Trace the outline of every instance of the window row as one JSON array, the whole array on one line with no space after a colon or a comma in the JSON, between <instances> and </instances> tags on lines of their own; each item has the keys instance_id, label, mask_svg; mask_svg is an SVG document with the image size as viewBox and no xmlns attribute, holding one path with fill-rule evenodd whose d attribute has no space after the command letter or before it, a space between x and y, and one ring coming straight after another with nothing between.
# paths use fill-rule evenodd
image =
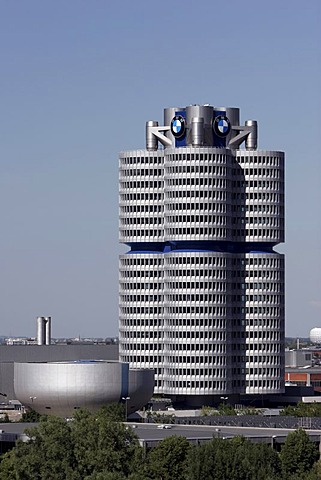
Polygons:
<instances>
[{"instance_id":1,"label":"window row","mask_svg":"<svg viewBox=\"0 0 321 480\"><path fill-rule=\"evenodd\" d=\"M251 354L250 350L251 351L256 352L260 351L264 352L277 353L281 353L282 349L282 345L279 343L259 343L255 344L247 343L246 346L247 354L248 352L250 356ZM249 360L249 362L255 362L255 360ZM256 360L260 362L262 360ZM280 359L279 357L279 361L280 363Z\"/></svg>"},{"instance_id":2,"label":"window row","mask_svg":"<svg viewBox=\"0 0 321 480\"><path fill-rule=\"evenodd\" d=\"M209 237L212 238L212 237L224 239L228 236L228 229L219 227L215 228L209 227L198 227L174 228L166 227L166 235L170 237L176 236L193 236L198 238L203 235L207 238ZM177 222L172 223L175 225Z\"/></svg>"},{"instance_id":3,"label":"window row","mask_svg":"<svg viewBox=\"0 0 321 480\"><path fill-rule=\"evenodd\" d=\"M120 205L121 207L123 203L127 202L138 201L142 200L143 201L153 201L162 202L164 198L164 196L163 192L141 192L143 193L137 192L132 192L126 193L120 192Z\"/></svg>"},{"instance_id":4,"label":"window row","mask_svg":"<svg viewBox=\"0 0 321 480\"><path fill-rule=\"evenodd\" d=\"M224 166L206 164L194 164L196 163L190 164L174 165L168 166L165 161L165 176L173 174L174 175L189 173L205 174L217 176L221 176L226 177L230 175L230 171Z\"/></svg>"},{"instance_id":5,"label":"window row","mask_svg":"<svg viewBox=\"0 0 321 480\"><path fill-rule=\"evenodd\" d=\"M283 296L274 294L270 294L272 295L232 295L231 301L236 302L234 301L240 302L245 302L243 301L252 302L256 302L275 303L279 303L283 298Z\"/></svg>"},{"instance_id":6,"label":"window row","mask_svg":"<svg viewBox=\"0 0 321 480\"><path fill-rule=\"evenodd\" d=\"M276 191L278 191L284 185L279 181L257 180L239 180L237 181L233 181L232 184L232 188L261 188L268 189Z\"/></svg>"},{"instance_id":7,"label":"window row","mask_svg":"<svg viewBox=\"0 0 321 480\"><path fill-rule=\"evenodd\" d=\"M127 230L127 229L120 228L120 234L121 238L132 238L134 237L148 239L153 238L157 238L161 241L163 239L164 235L163 228L159 228L158 230L137 230L131 229Z\"/></svg>"},{"instance_id":8,"label":"window row","mask_svg":"<svg viewBox=\"0 0 321 480\"><path fill-rule=\"evenodd\" d=\"M181 268L179 269L169 269L169 266L168 269L165 269L166 275L170 280L172 276L173 277L188 277L186 278L195 277L209 277L217 279L227 279L227 269L222 270L217 268L210 269L204 268L205 269L194 270L193 268L186 270Z\"/></svg>"},{"instance_id":9,"label":"window row","mask_svg":"<svg viewBox=\"0 0 321 480\"><path fill-rule=\"evenodd\" d=\"M184 364L188 364L194 367L198 364L206 365L210 366L215 365L222 366L226 366L226 355L213 355L205 356L201 355L201 356L196 355L191 357L192 356L178 355L166 355L164 362L169 365L178 364L176 363Z\"/></svg>"},{"instance_id":10,"label":"window row","mask_svg":"<svg viewBox=\"0 0 321 480\"><path fill-rule=\"evenodd\" d=\"M179 377L184 376L205 376L222 377L226 376L226 369L212 368L176 368L167 368L164 372L165 376L175 376Z\"/></svg>"},{"instance_id":11,"label":"window row","mask_svg":"<svg viewBox=\"0 0 321 480\"><path fill-rule=\"evenodd\" d=\"M168 256L165 260L167 265L204 265L220 267L226 267L228 260L223 254L219 255L220 254L206 255L199 256L196 254L192 256L185 255L179 256L178 255ZM227 256L231 256L228 253Z\"/></svg>"},{"instance_id":12,"label":"window row","mask_svg":"<svg viewBox=\"0 0 321 480\"><path fill-rule=\"evenodd\" d=\"M230 209L230 205L223 203L217 203L210 202L208 203L194 203L193 210L205 211L221 213L229 213ZM164 205L165 213L173 211L182 210L190 210L190 204L184 203L166 203L166 200Z\"/></svg>"},{"instance_id":13,"label":"window row","mask_svg":"<svg viewBox=\"0 0 321 480\"><path fill-rule=\"evenodd\" d=\"M131 327L133 327L140 328L140 327L149 329L151 327L157 327L159 328L164 326L164 322L165 321L160 318L136 318L138 317L132 318L125 318L121 316L120 317L120 331L122 335L122 328Z\"/></svg>"},{"instance_id":14,"label":"window row","mask_svg":"<svg viewBox=\"0 0 321 480\"><path fill-rule=\"evenodd\" d=\"M120 206L120 214L127 213L164 213L164 206L161 204L132 204L130 205Z\"/></svg>"},{"instance_id":15,"label":"window row","mask_svg":"<svg viewBox=\"0 0 321 480\"><path fill-rule=\"evenodd\" d=\"M246 176L246 177L251 176L268 177L276 179L282 179L283 177L283 171L278 168L244 168L240 167L242 168L241 172L239 169L233 169L231 173L235 176L239 175Z\"/></svg>"},{"instance_id":16,"label":"window row","mask_svg":"<svg viewBox=\"0 0 321 480\"><path fill-rule=\"evenodd\" d=\"M166 215L165 220L168 224L174 224L178 225L182 223L200 223L200 229L203 225L206 229L208 223L210 225L215 224L226 225L229 218L225 214L224 216L220 215Z\"/></svg>"},{"instance_id":17,"label":"window row","mask_svg":"<svg viewBox=\"0 0 321 480\"><path fill-rule=\"evenodd\" d=\"M130 168L121 168L120 171L120 179L126 178L129 177L135 177L139 176L151 178L154 177L156 178L163 175L164 173L164 169L162 168L155 169L155 168L142 169L134 168L136 169Z\"/></svg>"},{"instance_id":18,"label":"window row","mask_svg":"<svg viewBox=\"0 0 321 480\"><path fill-rule=\"evenodd\" d=\"M137 189L153 189L157 188L158 189L163 189L164 187L164 182L162 181L148 180L150 181L120 181L120 191L124 190Z\"/></svg>"},{"instance_id":19,"label":"window row","mask_svg":"<svg viewBox=\"0 0 321 480\"><path fill-rule=\"evenodd\" d=\"M140 367L144 367L145 366L149 368L152 368L153 363L157 367L162 360L162 356L159 356L155 354L149 355L143 354L145 355L126 355L120 354L120 358L122 362L131 363L135 364L134 366Z\"/></svg>"},{"instance_id":20,"label":"window row","mask_svg":"<svg viewBox=\"0 0 321 480\"><path fill-rule=\"evenodd\" d=\"M219 190L202 190L180 189L176 189L171 190L166 190L165 194L166 198L170 199L183 198L189 198L196 197L197 199L202 198L207 198L211 200L223 201L227 201L227 193L224 189L223 191ZM193 206L192 208L195 208L194 203Z\"/></svg>"},{"instance_id":21,"label":"window row","mask_svg":"<svg viewBox=\"0 0 321 480\"><path fill-rule=\"evenodd\" d=\"M152 164L150 165L157 164L163 164L164 160L163 152L159 152L159 155L149 156L120 156L120 166L123 167L129 165Z\"/></svg>"},{"instance_id":22,"label":"window row","mask_svg":"<svg viewBox=\"0 0 321 480\"><path fill-rule=\"evenodd\" d=\"M246 386L250 388L254 388L273 389L280 389L281 387L280 381L276 380L269 380L263 379L265 380L259 379L261 380L249 380L246 382Z\"/></svg>"},{"instance_id":23,"label":"window row","mask_svg":"<svg viewBox=\"0 0 321 480\"><path fill-rule=\"evenodd\" d=\"M253 228L253 225L259 226L263 226L267 228L274 227L284 227L284 219L277 216L266 216L262 217L245 215L247 216L241 217L234 216L229 219L233 225L243 226L243 228ZM260 236L266 230L265 229L256 229L256 231Z\"/></svg>"},{"instance_id":24,"label":"window row","mask_svg":"<svg viewBox=\"0 0 321 480\"><path fill-rule=\"evenodd\" d=\"M283 167L284 160L283 155L279 156L273 156L273 157L262 155L250 155L246 156L237 154L236 160L242 164L243 163L251 163L260 165L261 164L262 166L269 165L277 167Z\"/></svg>"},{"instance_id":25,"label":"window row","mask_svg":"<svg viewBox=\"0 0 321 480\"><path fill-rule=\"evenodd\" d=\"M181 151L178 153L166 154L166 160L169 161L198 161L200 160L211 161L215 163L226 164L232 162L232 158L227 155L216 153L199 153L193 152L189 153Z\"/></svg>"},{"instance_id":26,"label":"window row","mask_svg":"<svg viewBox=\"0 0 321 480\"><path fill-rule=\"evenodd\" d=\"M212 390L225 391L226 387L226 382L224 381L213 380L205 381L199 381L201 380L196 381L192 380L188 381L179 381L177 380L173 381L169 381L167 380L165 384L167 388L173 388L178 389L176 388L191 389L208 389Z\"/></svg>"},{"instance_id":27,"label":"window row","mask_svg":"<svg viewBox=\"0 0 321 480\"><path fill-rule=\"evenodd\" d=\"M125 225L158 225L163 225L164 221L164 220L163 216L159 215L160 216L134 216L136 217L131 216L121 217L120 219L120 223L122 226Z\"/></svg>"},{"instance_id":28,"label":"window row","mask_svg":"<svg viewBox=\"0 0 321 480\"><path fill-rule=\"evenodd\" d=\"M189 186L211 187L220 188L227 188L229 183L226 178L196 177L182 177L166 178L165 176L165 187L184 186L182 187Z\"/></svg>"}]
</instances>

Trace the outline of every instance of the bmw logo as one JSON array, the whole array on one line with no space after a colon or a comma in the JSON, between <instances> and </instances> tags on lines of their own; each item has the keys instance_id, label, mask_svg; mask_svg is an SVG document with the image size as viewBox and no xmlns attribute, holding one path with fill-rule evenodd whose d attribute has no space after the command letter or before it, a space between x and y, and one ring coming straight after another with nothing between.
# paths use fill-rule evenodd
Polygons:
<instances>
[{"instance_id":1,"label":"bmw logo","mask_svg":"<svg viewBox=\"0 0 321 480\"><path fill-rule=\"evenodd\" d=\"M185 120L182 116L178 115L177 115L172 119L171 124L171 131L174 137L177 138L184 136L185 132Z\"/></svg>"},{"instance_id":2,"label":"bmw logo","mask_svg":"<svg viewBox=\"0 0 321 480\"><path fill-rule=\"evenodd\" d=\"M213 122L213 127L215 134L219 136L220 137L225 137L230 133L231 127L229 119L225 116L224 115L220 115L216 117L215 118Z\"/></svg>"}]
</instances>

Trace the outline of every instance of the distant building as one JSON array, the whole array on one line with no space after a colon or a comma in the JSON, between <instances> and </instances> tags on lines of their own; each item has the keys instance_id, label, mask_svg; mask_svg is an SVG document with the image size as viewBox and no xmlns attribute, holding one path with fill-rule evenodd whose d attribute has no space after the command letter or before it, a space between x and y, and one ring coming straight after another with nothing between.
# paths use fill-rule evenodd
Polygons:
<instances>
[{"instance_id":1,"label":"distant building","mask_svg":"<svg viewBox=\"0 0 321 480\"><path fill-rule=\"evenodd\" d=\"M285 378L286 384L290 385L303 386L308 386L308 387L312 386L315 392L321 392L321 367L317 366L314 367L310 366L304 367L286 367L285 372Z\"/></svg>"},{"instance_id":2,"label":"distant building","mask_svg":"<svg viewBox=\"0 0 321 480\"><path fill-rule=\"evenodd\" d=\"M37 340L35 338L17 337L8 337L10 338L6 338L5 337L4 344L12 346L15 345L35 345L37 344Z\"/></svg>"},{"instance_id":3,"label":"distant building","mask_svg":"<svg viewBox=\"0 0 321 480\"><path fill-rule=\"evenodd\" d=\"M286 350L285 353L285 366L288 367L295 367L312 366L313 358L313 353L309 350L301 349L297 350Z\"/></svg>"},{"instance_id":4,"label":"distant building","mask_svg":"<svg viewBox=\"0 0 321 480\"><path fill-rule=\"evenodd\" d=\"M313 343L317 344L321 344L321 328L317 327L316 327L312 329L311 328L310 335L310 341Z\"/></svg>"}]
</instances>

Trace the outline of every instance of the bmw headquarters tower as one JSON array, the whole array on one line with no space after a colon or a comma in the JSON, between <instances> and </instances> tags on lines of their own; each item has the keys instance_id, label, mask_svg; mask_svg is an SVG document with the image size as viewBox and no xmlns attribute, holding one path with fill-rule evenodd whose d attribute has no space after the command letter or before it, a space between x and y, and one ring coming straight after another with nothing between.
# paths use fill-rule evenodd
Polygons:
<instances>
[{"instance_id":1,"label":"bmw headquarters tower","mask_svg":"<svg viewBox=\"0 0 321 480\"><path fill-rule=\"evenodd\" d=\"M284 152L257 149L257 121L249 120L241 126L239 109L206 105L192 105L184 108L165 108L163 126L156 121L146 122L146 148L120 153L120 242L129 246L129 252L120 256L120 360L130 363L131 368L153 368L155 372L155 393L194 405L215 404L221 398L235 400L241 395L261 395L284 393L284 256L273 249L284 240Z\"/></svg>"}]
</instances>

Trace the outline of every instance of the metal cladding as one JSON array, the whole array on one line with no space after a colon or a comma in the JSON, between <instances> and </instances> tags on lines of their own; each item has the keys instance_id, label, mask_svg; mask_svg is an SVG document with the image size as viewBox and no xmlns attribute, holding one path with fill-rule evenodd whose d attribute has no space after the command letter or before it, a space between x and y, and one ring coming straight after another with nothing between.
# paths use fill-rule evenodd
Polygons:
<instances>
[{"instance_id":1,"label":"metal cladding","mask_svg":"<svg viewBox=\"0 0 321 480\"><path fill-rule=\"evenodd\" d=\"M50 345L51 343L51 317L37 317L37 344L40 345Z\"/></svg>"},{"instance_id":2,"label":"metal cladding","mask_svg":"<svg viewBox=\"0 0 321 480\"><path fill-rule=\"evenodd\" d=\"M120 257L120 359L137 368L155 368L155 392L176 397L203 398L218 395L282 393L284 389L284 256L273 249L284 240L284 152L257 150L257 121L249 120L241 126L239 108L192 105L194 106L164 109L164 126L151 126L149 133L157 138L157 149L128 151L120 153L119 240L130 247L130 251Z\"/></svg>"},{"instance_id":3,"label":"metal cladding","mask_svg":"<svg viewBox=\"0 0 321 480\"><path fill-rule=\"evenodd\" d=\"M249 150L256 150L257 148L257 122L252 120L247 120L245 123L245 125L251 127L251 131L247 137L246 140L246 149Z\"/></svg>"},{"instance_id":4,"label":"metal cladding","mask_svg":"<svg viewBox=\"0 0 321 480\"><path fill-rule=\"evenodd\" d=\"M153 393L154 383L154 370L142 369L138 370L130 369L128 364L108 361L81 360L83 361L36 363L14 363L14 387L16 398L24 405L34 409L40 414L57 415L68 417L72 416L78 408L86 408L93 412L106 404L122 402L126 397L128 413L132 413L145 405L150 399Z\"/></svg>"},{"instance_id":5,"label":"metal cladding","mask_svg":"<svg viewBox=\"0 0 321 480\"><path fill-rule=\"evenodd\" d=\"M151 126L152 127L156 127L158 126L158 122L156 121L150 121L146 122L146 149L149 150L157 150L158 142L158 140L152 132Z\"/></svg>"}]
</instances>

